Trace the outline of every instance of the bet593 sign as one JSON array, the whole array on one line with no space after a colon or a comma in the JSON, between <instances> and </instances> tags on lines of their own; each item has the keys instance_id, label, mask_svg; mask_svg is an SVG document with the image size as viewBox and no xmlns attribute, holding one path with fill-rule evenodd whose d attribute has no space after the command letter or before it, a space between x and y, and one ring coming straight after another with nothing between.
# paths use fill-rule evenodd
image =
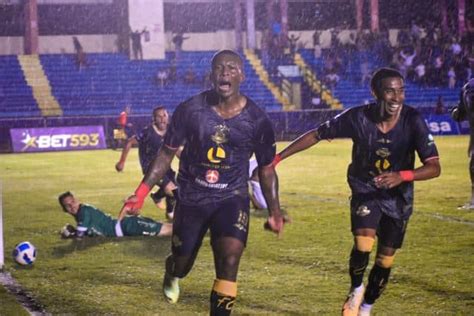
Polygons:
<instances>
[{"instance_id":1,"label":"bet593 sign","mask_svg":"<svg viewBox=\"0 0 474 316\"><path fill-rule=\"evenodd\" d=\"M29 128L11 129L10 132L14 152L30 152L53 151L75 150L94 149L101 149L106 148L105 138L102 126L78 126L74 127L44 128Z\"/></svg>"}]
</instances>

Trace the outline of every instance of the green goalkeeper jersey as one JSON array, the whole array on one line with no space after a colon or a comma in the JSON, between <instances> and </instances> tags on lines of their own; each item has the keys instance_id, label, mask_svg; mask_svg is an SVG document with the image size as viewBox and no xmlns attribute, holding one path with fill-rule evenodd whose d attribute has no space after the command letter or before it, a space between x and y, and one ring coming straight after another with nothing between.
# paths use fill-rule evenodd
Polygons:
<instances>
[{"instance_id":1,"label":"green goalkeeper jersey","mask_svg":"<svg viewBox=\"0 0 474 316\"><path fill-rule=\"evenodd\" d=\"M158 222L146 217L138 216L127 216L121 221L120 225L117 225L117 220L106 214L92 205L85 204L81 204L80 208L76 216L78 236L100 236L111 237L134 236L158 236L162 227L162 223Z\"/></svg>"},{"instance_id":2,"label":"green goalkeeper jersey","mask_svg":"<svg viewBox=\"0 0 474 316\"><path fill-rule=\"evenodd\" d=\"M77 228L79 235L97 236L116 237L115 227L117 220L112 218L110 215L107 215L100 210L91 205L85 204L81 204L80 208L77 214L76 213Z\"/></svg>"}]
</instances>

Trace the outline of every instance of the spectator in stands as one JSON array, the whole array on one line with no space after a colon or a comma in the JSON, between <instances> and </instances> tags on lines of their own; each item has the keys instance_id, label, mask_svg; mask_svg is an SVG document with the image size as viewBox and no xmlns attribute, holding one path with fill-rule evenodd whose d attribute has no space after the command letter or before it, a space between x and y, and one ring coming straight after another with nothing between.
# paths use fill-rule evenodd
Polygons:
<instances>
[{"instance_id":1,"label":"spectator in stands","mask_svg":"<svg viewBox=\"0 0 474 316\"><path fill-rule=\"evenodd\" d=\"M416 51L412 45L401 50L399 54L401 59L401 63L399 67L399 70L402 74L402 76L407 77L407 75L411 75L411 73L413 69L413 62L418 53Z\"/></svg>"},{"instance_id":2,"label":"spectator in stands","mask_svg":"<svg viewBox=\"0 0 474 316\"><path fill-rule=\"evenodd\" d=\"M456 74L454 66L451 65L448 70L447 75L448 88L450 89L454 89L456 84Z\"/></svg>"},{"instance_id":3,"label":"spectator in stands","mask_svg":"<svg viewBox=\"0 0 474 316\"><path fill-rule=\"evenodd\" d=\"M117 121L118 125L118 129L114 129L114 148L121 147L124 145L127 140L133 133L132 128L133 128L133 124L132 123L128 121L128 117L131 111L131 108L128 104L120 114Z\"/></svg>"},{"instance_id":4,"label":"spectator in stands","mask_svg":"<svg viewBox=\"0 0 474 316\"><path fill-rule=\"evenodd\" d=\"M196 81L196 76L193 70L191 69L187 69L184 75L184 82L187 84L194 84Z\"/></svg>"},{"instance_id":5,"label":"spectator in stands","mask_svg":"<svg viewBox=\"0 0 474 316\"><path fill-rule=\"evenodd\" d=\"M75 54L75 56L76 64L79 70L81 70L88 65L87 58L85 53L81 44L76 36L73 36L73 43L76 56Z\"/></svg>"},{"instance_id":6,"label":"spectator in stands","mask_svg":"<svg viewBox=\"0 0 474 316\"><path fill-rule=\"evenodd\" d=\"M322 53L322 47L320 41L320 32L316 30L313 34L313 40L314 54L314 58L318 59L319 58L321 57Z\"/></svg>"},{"instance_id":7,"label":"spectator in stands","mask_svg":"<svg viewBox=\"0 0 474 316\"><path fill-rule=\"evenodd\" d=\"M130 33L130 37L132 42L132 48L135 61L136 60L138 59L142 60L143 58L142 41L141 43L142 35L147 32L146 28L145 27L142 31L138 31L138 30L135 31Z\"/></svg>"},{"instance_id":8,"label":"spectator in stands","mask_svg":"<svg viewBox=\"0 0 474 316\"><path fill-rule=\"evenodd\" d=\"M340 76L336 73L335 69L331 69L325 76L324 81L326 86L331 90L335 90L339 81L340 81Z\"/></svg>"},{"instance_id":9,"label":"spectator in stands","mask_svg":"<svg viewBox=\"0 0 474 316\"><path fill-rule=\"evenodd\" d=\"M417 43L421 39L423 31L421 27L414 18L411 21L410 32L411 38L413 42L413 43Z\"/></svg>"},{"instance_id":10,"label":"spectator in stands","mask_svg":"<svg viewBox=\"0 0 474 316\"><path fill-rule=\"evenodd\" d=\"M167 84L169 76L169 70L165 69L159 69L156 75L156 80L160 87L162 88Z\"/></svg>"},{"instance_id":11,"label":"spectator in stands","mask_svg":"<svg viewBox=\"0 0 474 316\"><path fill-rule=\"evenodd\" d=\"M445 114L446 112L446 108L444 104L443 96L441 95L439 95L438 98L434 111L434 113L438 115Z\"/></svg>"},{"instance_id":12,"label":"spectator in stands","mask_svg":"<svg viewBox=\"0 0 474 316\"><path fill-rule=\"evenodd\" d=\"M467 203L458 207L459 209L470 210L474 210L474 78L468 81L463 87L461 93L460 99L458 104L453 110L451 114L454 120L458 122L465 120L469 120L470 130L470 139L468 151L468 155L470 159L469 164L469 169L471 185L471 195L470 202Z\"/></svg>"},{"instance_id":13,"label":"spectator in stands","mask_svg":"<svg viewBox=\"0 0 474 316\"><path fill-rule=\"evenodd\" d=\"M180 60L181 56L182 47L184 40L191 38L189 37L185 37L183 33L184 32L179 31L173 36L172 41L175 47L175 60L178 61Z\"/></svg>"},{"instance_id":14,"label":"spectator in stands","mask_svg":"<svg viewBox=\"0 0 474 316\"><path fill-rule=\"evenodd\" d=\"M289 49L290 54L293 56L297 51L298 40L300 39L300 36L296 36L295 34L291 34L291 35L287 37L288 41Z\"/></svg>"}]
</instances>

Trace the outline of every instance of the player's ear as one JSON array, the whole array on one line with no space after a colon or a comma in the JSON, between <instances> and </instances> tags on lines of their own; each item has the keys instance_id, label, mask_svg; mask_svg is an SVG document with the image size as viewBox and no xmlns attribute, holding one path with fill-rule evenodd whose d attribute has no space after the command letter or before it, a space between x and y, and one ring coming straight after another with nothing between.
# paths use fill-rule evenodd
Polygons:
<instances>
[{"instance_id":1,"label":"player's ear","mask_svg":"<svg viewBox=\"0 0 474 316\"><path fill-rule=\"evenodd\" d=\"M376 90L375 89L371 89L371 93L372 95L375 99L379 99L379 95L378 95Z\"/></svg>"}]
</instances>

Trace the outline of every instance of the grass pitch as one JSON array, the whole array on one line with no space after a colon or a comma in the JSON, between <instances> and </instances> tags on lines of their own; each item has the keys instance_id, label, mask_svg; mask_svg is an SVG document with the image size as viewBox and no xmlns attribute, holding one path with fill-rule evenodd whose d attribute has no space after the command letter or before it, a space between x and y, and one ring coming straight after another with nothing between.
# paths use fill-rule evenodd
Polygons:
<instances>
[{"instance_id":1,"label":"grass pitch","mask_svg":"<svg viewBox=\"0 0 474 316\"><path fill-rule=\"evenodd\" d=\"M32 154L10 154L0 156L0 177L3 182L3 202L6 269L51 314L170 315L208 314L209 296L214 276L212 256L207 236L192 272L181 283L181 296L178 305L167 304L160 293L165 257L169 251L170 238L91 238L80 241L60 240L58 232L65 223L74 223L73 218L62 212L57 202L57 194L70 189L84 202L91 203L116 217L124 199L133 191L141 178L136 150L131 152L124 173L115 173L114 164L119 159L120 151L91 151ZM233 315L335 315L339 313L350 283L347 268L348 257L352 244L348 211L349 191L345 176L351 153L349 140L337 140L330 143L324 142L281 163L278 168L282 204L293 220L280 239L262 229L265 215L253 213L248 245L241 262L239 278L239 293ZM409 224L404 246L397 254L389 285L374 307L374 315L469 315L474 311L474 212L456 210L457 206L467 201L470 195L467 150L468 138L464 136L436 138L441 157L442 176L434 180L416 183L414 214ZM32 268L24 268L15 264L8 253L17 242L28 240L37 247L39 257ZM23 309L0 287L0 315L21 314ZM142 214L164 221L164 211L158 210L148 198Z\"/></svg>"}]
</instances>

